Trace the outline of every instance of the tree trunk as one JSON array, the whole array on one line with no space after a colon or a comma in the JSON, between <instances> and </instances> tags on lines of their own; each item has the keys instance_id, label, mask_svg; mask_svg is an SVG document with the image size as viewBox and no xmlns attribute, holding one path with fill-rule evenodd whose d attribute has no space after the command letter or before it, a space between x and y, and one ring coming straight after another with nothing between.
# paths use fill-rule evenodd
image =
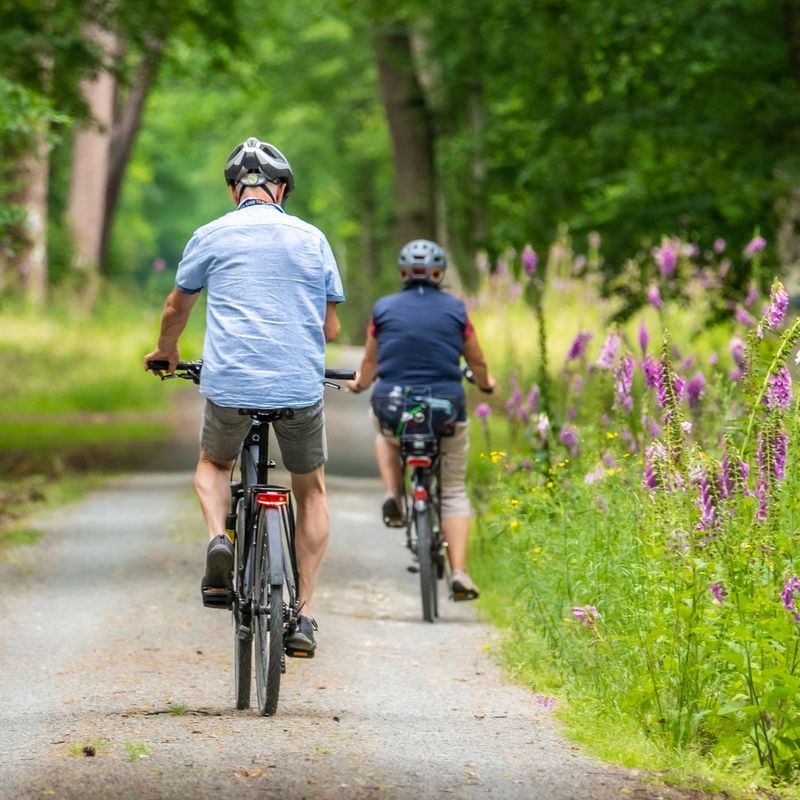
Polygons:
<instances>
[{"instance_id":1,"label":"tree trunk","mask_svg":"<svg viewBox=\"0 0 800 800\"><path fill-rule=\"evenodd\" d=\"M92 118L88 124L76 131L73 145L71 178L67 211L67 217L72 231L74 251L73 266L86 273L88 293L93 294L99 272L106 199L106 191L110 162L110 148L116 79L111 72L104 70L95 77L82 83L82 92ZM87 26L86 37L96 41L110 59L116 53L117 39L113 34L95 26Z\"/></svg>"},{"instance_id":2,"label":"tree trunk","mask_svg":"<svg viewBox=\"0 0 800 800\"><path fill-rule=\"evenodd\" d=\"M112 229L119 202L124 175L141 122L146 99L157 75L163 48L163 42L157 42L152 44L138 65L133 81L125 101L118 105L113 127L110 145L110 162L105 195L105 210L102 229L101 262L103 267L107 268Z\"/></svg>"},{"instance_id":3,"label":"tree trunk","mask_svg":"<svg viewBox=\"0 0 800 800\"><path fill-rule=\"evenodd\" d=\"M19 188L10 199L22 208L24 216L24 229L21 236L21 245L10 261L12 269L18 275L25 299L33 306L40 307L46 303L48 270L47 257L47 229L48 207L49 159L48 125L40 119L33 128L20 156L19 174L20 178Z\"/></svg>"},{"instance_id":4,"label":"tree trunk","mask_svg":"<svg viewBox=\"0 0 800 800\"><path fill-rule=\"evenodd\" d=\"M395 169L395 237L398 250L407 241L418 238L434 238L436 234L435 174L434 167L434 134L429 111L415 71L409 34L405 27L397 25L390 29L377 31L374 38L379 84L393 146L393 157Z\"/></svg>"}]
</instances>

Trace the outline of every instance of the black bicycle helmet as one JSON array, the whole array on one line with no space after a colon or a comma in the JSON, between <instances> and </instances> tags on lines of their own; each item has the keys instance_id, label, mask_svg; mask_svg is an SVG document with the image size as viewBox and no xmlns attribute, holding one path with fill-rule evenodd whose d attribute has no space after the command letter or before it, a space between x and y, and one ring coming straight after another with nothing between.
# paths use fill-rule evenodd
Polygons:
<instances>
[{"instance_id":1,"label":"black bicycle helmet","mask_svg":"<svg viewBox=\"0 0 800 800\"><path fill-rule=\"evenodd\" d=\"M408 243L401 249L398 259L398 266L401 277L405 281L415 281L426 282L437 285L442 282L447 265L446 257L443 249L435 242L419 238Z\"/></svg>"},{"instance_id":2,"label":"black bicycle helmet","mask_svg":"<svg viewBox=\"0 0 800 800\"><path fill-rule=\"evenodd\" d=\"M243 188L263 185L269 182L286 184L284 197L288 196L294 187L294 177L290 164L283 154L275 146L251 136L235 148L227 160L224 170L225 179L229 186L239 186Z\"/></svg>"}]
</instances>

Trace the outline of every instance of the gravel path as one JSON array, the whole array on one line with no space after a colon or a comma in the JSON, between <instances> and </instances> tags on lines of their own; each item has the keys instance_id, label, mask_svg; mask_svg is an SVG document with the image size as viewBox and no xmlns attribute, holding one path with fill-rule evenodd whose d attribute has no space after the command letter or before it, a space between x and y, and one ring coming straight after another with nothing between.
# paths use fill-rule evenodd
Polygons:
<instances>
[{"instance_id":1,"label":"gravel path","mask_svg":"<svg viewBox=\"0 0 800 800\"><path fill-rule=\"evenodd\" d=\"M469 604L444 603L441 621L432 626L421 622L417 577L408 573L401 532L384 530L377 517L382 493L374 479L333 477L329 482L334 535L321 578L317 608L320 627L318 657L311 661L289 660L276 718L233 710L231 615L201 608L198 591L205 543L187 472L170 472L113 478L104 488L41 520L45 536L38 547L15 550L0 570L0 798L193 798L437 798L675 798L699 795L640 783L634 774L590 760L561 738L551 717L530 692L506 682L491 656L498 638Z\"/></svg>"}]
</instances>

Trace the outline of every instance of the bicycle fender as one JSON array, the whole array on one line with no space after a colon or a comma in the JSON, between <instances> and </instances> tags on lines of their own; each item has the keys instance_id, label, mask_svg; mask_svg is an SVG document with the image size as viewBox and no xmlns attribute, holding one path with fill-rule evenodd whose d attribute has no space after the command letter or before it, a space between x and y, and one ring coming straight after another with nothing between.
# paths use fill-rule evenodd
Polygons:
<instances>
[{"instance_id":1,"label":"bicycle fender","mask_svg":"<svg viewBox=\"0 0 800 800\"><path fill-rule=\"evenodd\" d=\"M282 586L284 582L284 574L283 553L282 532L283 522L281 508L268 508L267 512L267 527L269 554L269 566L270 584L274 586Z\"/></svg>"}]
</instances>

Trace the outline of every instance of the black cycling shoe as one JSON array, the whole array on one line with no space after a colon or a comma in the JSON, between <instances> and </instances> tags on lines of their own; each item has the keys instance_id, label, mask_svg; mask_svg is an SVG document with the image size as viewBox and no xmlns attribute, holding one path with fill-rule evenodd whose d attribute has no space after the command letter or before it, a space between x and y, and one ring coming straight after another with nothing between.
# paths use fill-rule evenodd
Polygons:
<instances>
[{"instance_id":1,"label":"black cycling shoe","mask_svg":"<svg viewBox=\"0 0 800 800\"><path fill-rule=\"evenodd\" d=\"M477 587L466 572L458 572L453 575L451 586L451 593L453 601L468 601L477 599L479 596L479 591Z\"/></svg>"},{"instance_id":2,"label":"black cycling shoe","mask_svg":"<svg viewBox=\"0 0 800 800\"><path fill-rule=\"evenodd\" d=\"M308 658L313 658L315 654L316 644L314 633L318 629L318 625L314 619L299 614L295 629L292 633L285 641L285 650L287 655L291 657Z\"/></svg>"},{"instance_id":3,"label":"black cycling shoe","mask_svg":"<svg viewBox=\"0 0 800 800\"><path fill-rule=\"evenodd\" d=\"M384 501L382 509L382 516L384 524L388 527L405 527L405 522L404 515L395 498L391 497Z\"/></svg>"},{"instance_id":4,"label":"black cycling shoe","mask_svg":"<svg viewBox=\"0 0 800 800\"><path fill-rule=\"evenodd\" d=\"M233 547L229 538L225 535L219 535L210 541L207 551L206 571L201 583L201 592L204 606L215 608L230 608L232 603L232 587Z\"/></svg>"}]
</instances>

